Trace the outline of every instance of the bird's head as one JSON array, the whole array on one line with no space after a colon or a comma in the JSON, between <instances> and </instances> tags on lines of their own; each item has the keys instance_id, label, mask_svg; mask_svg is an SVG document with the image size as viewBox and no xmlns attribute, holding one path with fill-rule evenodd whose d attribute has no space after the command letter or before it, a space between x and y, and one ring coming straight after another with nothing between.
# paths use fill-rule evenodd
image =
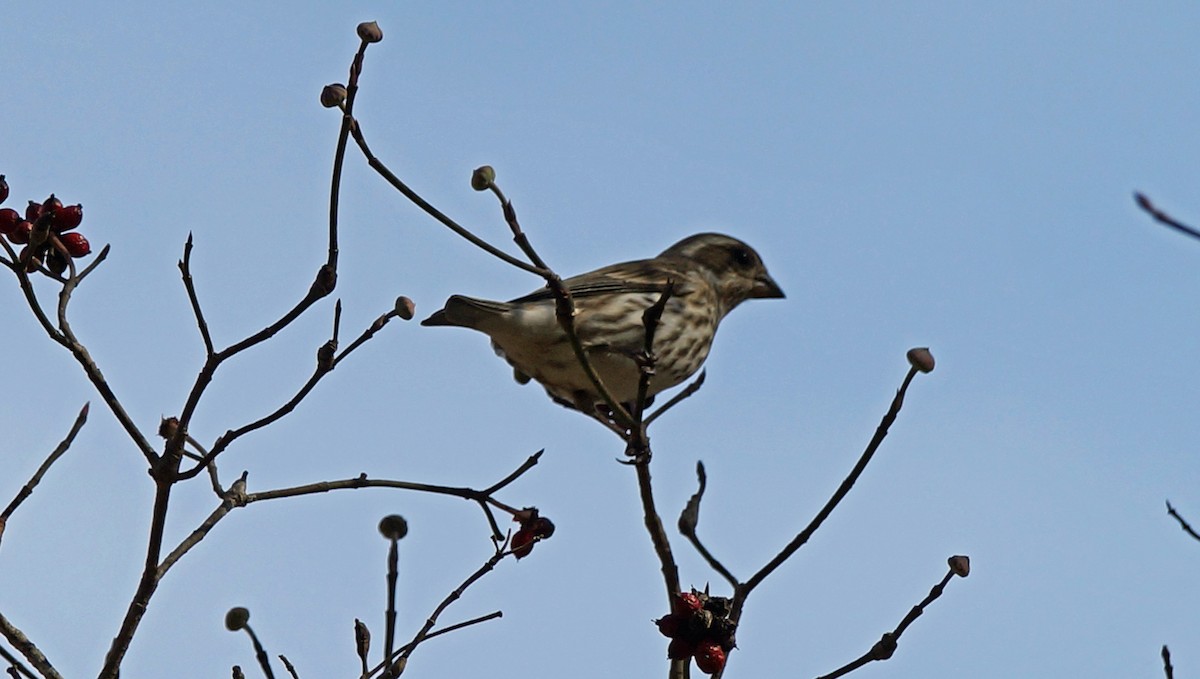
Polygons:
<instances>
[{"instance_id":1,"label":"bird's head","mask_svg":"<svg viewBox=\"0 0 1200 679\"><path fill-rule=\"evenodd\" d=\"M785 298L783 291L770 275L757 252L744 242L726 235L714 233L702 233L685 238L667 249L659 256L685 258L695 263L710 274L721 299L723 310L726 314L744 300L754 298Z\"/></svg>"}]
</instances>

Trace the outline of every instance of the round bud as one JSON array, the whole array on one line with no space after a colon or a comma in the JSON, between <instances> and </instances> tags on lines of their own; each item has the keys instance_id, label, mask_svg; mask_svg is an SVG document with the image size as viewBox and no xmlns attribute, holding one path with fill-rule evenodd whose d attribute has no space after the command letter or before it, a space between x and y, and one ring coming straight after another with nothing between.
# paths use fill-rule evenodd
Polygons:
<instances>
[{"instance_id":1,"label":"round bud","mask_svg":"<svg viewBox=\"0 0 1200 679\"><path fill-rule=\"evenodd\" d=\"M695 656L697 667L704 673L711 675L721 671L724 667L726 662L726 654L719 644L707 640L699 642L695 650Z\"/></svg>"},{"instance_id":2,"label":"round bud","mask_svg":"<svg viewBox=\"0 0 1200 679\"><path fill-rule=\"evenodd\" d=\"M85 256L91 253L90 244L86 238L81 234L77 232L63 233L59 238L65 248L72 258L76 258Z\"/></svg>"},{"instance_id":3,"label":"round bud","mask_svg":"<svg viewBox=\"0 0 1200 679\"><path fill-rule=\"evenodd\" d=\"M16 226L11 233L7 234L9 240L15 244L24 244L28 243L31 237L33 225L30 221L23 220L18 222Z\"/></svg>"},{"instance_id":4,"label":"round bud","mask_svg":"<svg viewBox=\"0 0 1200 679\"><path fill-rule=\"evenodd\" d=\"M4 208L0 210L0 234L7 236L15 230L18 224L22 219L21 215L15 210L11 208Z\"/></svg>"},{"instance_id":5,"label":"round bud","mask_svg":"<svg viewBox=\"0 0 1200 679\"><path fill-rule=\"evenodd\" d=\"M415 311L415 303L409 298L405 296L399 296L395 302L394 311L397 316L404 320L410 320L414 317Z\"/></svg>"},{"instance_id":6,"label":"round bud","mask_svg":"<svg viewBox=\"0 0 1200 679\"><path fill-rule=\"evenodd\" d=\"M964 555L956 555L948 558L948 563L951 570L954 574L960 577L968 577L970 570L970 564L969 557Z\"/></svg>"},{"instance_id":7,"label":"round bud","mask_svg":"<svg viewBox=\"0 0 1200 679\"><path fill-rule=\"evenodd\" d=\"M320 96L321 105L327 108L333 108L342 104L348 95L346 88L339 83L334 83L325 86L322 90Z\"/></svg>"},{"instance_id":8,"label":"round bud","mask_svg":"<svg viewBox=\"0 0 1200 679\"><path fill-rule=\"evenodd\" d=\"M554 524L547 518L539 516L529 523L528 529L539 539L547 539L552 536L555 530Z\"/></svg>"},{"instance_id":9,"label":"round bud","mask_svg":"<svg viewBox=\"0 0 1200 679\"><path fill-rule=\"evenodd\" d=\"M42 205L42 212L53 212L63 207L63 202L52 193Z\"/></svg>"},{"instance_id":10,"label":"round bud","mask_svg":"<svg viewBox=\"0 0 1200 679\"><path fill-rule=\"evenodd\" d=\"M9 196L10 191L4 175L0 174L0 203L3 203Z\"/></svg>"},{"instance_id":11,"label":"round bud","mask_svg":"<svg viewBox=\"0 0 1200 679\"><path fill-rule=\"evenodd\" d=\"M675 613L671 613L655 621L660 633L669 638L674 638L679 635L681 628L681 616Z\"/></svg>"},{"instance_id":12,"label":"round bud","mask_svg":"<svg viewBox=\"0 0 1200 679\"><path fill-rule=\"evenodd\" d=\"M225 618L225 626L228 631L238 631L246 627L250 614L247 608L241 607L234 607L227 612Z\"/></svg>"},{"instance_id":13,"label":"round bud","mask_svg":"<svg viewBox=\"0 0 1200 679\"><path fill-rule=\"evenodd\" d=\"M378 528L381 534L386 538L390 540L398 540L402 539L407 535L408 529L407 521L400 515L392 514L384 517L380 522Z\"/></svg>"},{"instance_id":14,"label":"round bud","mask_svg":"<svg viewBox=\"0 0 1200 679\"><path fill-rule=\"evenodd\" d=\"M54 275L61 275L68 267L68 257L56 248L51 248L47 253L45 265Z\"/></svg>"},{"instance_id":15,"label":"round bud","mask_svg":"<svg viewBox=\"0 0 1200 679\"><path fill-rule=\"evenodd\" d=\"M79 226L83 217L82 205L78 204L61 207L54 212L53 218L51 224L51 229L57 232L62 232L71 230Z\"/></svg>"},{"instance_id":16,"label":"round bud","mask_svg":"<svg viewBox=\"0 0 1200 679\"><path fill-rule=\"evenodd\" d=\"M922 373L929 373L934 369L935 365L934 358L928 348L924 347L910 349L906 355L908 360L911 365Z\"/></svg>"},{"instance_id":17,"label":"round bud","mask_svg":"<svg viewBox=\"0 0 1200 679\"><path fill-rule=\"evenodd\" d=\"M495 171L490 165L485 165L474 170L471 179L471 187L477 191L484 191L489 189L492 185L495 179Z\"/></svg>"},{"instance_id":18,"label":"round bud","mask_svg":"<svg viewBox=\"0 0 1200 679\"><path fill-rule=\"evenodd\" d=\"M356 29L358 37L366 43L375 43L383 40L383 34L381 29L375 21L365 22L359 24Z\"/></svg>"}]
</instances>

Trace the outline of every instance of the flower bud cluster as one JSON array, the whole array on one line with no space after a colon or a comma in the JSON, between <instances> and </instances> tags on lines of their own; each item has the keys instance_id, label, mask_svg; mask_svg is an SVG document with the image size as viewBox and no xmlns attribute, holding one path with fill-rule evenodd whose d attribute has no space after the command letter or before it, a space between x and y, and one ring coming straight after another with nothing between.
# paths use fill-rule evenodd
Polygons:
<instances>
[{"instance_id":1,"label":"flower bud cluster","mask_svg":"<svg viewBox=\"0 0 1200 679\"><path fill-rule=\"evenodd\" d=\"M91 254L90 242L80 233L72 231L81 224L83 216L82 205L66 205L53 194L42 203L30 201L23 213L11 208L0 208L0 234L13 244L24 246L18 256L28 272L36 271L43 265L54 275L62 274L68 267L69 260ZM0 203L7 199L9 192L8 185L0 174Z\"/></svg>"},{"instance_id":2,"label":"flower bud cluster","mask_svg":"<svg viewBox=\"0 0 1200 679\"><path fill-rule=\"evenodd\" d=\"M730 619L731 603L728 598L712 596L694 589L689 592L679 592L673 601L671 613L655 621L661 633L671 639L668 649L668 658L675 660L685 660L694 658L699 669L706 674L715 674L724 668L728 654L736 645L735 639L736 623Z\"/></svg>"}]
</instances>

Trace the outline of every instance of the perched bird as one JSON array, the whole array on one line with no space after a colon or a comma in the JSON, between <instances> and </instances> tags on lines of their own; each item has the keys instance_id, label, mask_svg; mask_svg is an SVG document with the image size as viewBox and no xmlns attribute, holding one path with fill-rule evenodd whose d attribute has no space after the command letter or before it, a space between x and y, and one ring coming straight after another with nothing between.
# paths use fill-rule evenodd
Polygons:
<instances>
[{"instance_id":1,"label":"perched bird","mask_svg":"<svg viewBox=\"0 0 1200 679\"><path fill-rule=\"evenodd\" d=\"M784 293L770 276L758 254L747 244L723 234L701 233L681 240L654 258L611 265L563 281L575 300L575 329L594 369L616 401L626 406L636 400L640 375L639 362L645 347L644 311L657 302L670 281L673 286L654 338L655 370L647 391L650 396L683 382L696 372L707 358L719 322L735 307L749 298L784 298ZM518 382L539 381L554 401L595 416L604 401L581 367L567 337L557 321L554 296L547 287L506 303L453 295L443 308L421 323L426 326L460 326L488 334L497 353L512 365Z\"/></svg>"}]
</instances>

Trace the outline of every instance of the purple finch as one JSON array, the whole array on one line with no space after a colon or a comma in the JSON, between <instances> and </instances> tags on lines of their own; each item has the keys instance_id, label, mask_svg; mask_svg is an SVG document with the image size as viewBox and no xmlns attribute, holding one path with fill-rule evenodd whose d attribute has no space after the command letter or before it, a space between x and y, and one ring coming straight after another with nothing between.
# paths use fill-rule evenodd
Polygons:
<instances>
[{"instance_id":1,"label":"purple finch","mask_svg":"<svg viewBox=\"0 0 1200 679\"><path fill-rule=\"evenodd\" d=\"M745 243L723 234L703 233L683 239L654 258L611 265L563 281L575 301L575 330L597 374L617 402L626 406L636 401L640 374L639 362L645 349L644 310L658 302L668 283L673 285L654 338L655 372L649 384L649 396L682 383L699 369L707 357L719 322L740 303L750 298L782 298L785 294L770 276L758 254ZM495 351L512 365L518 382L538 381L555 401L593 415L604 401L581 367L556 317L555 300L548 287L505 303L455 295L421 325L467 327L490 336Z\"/></svg>"}]
</instances>

